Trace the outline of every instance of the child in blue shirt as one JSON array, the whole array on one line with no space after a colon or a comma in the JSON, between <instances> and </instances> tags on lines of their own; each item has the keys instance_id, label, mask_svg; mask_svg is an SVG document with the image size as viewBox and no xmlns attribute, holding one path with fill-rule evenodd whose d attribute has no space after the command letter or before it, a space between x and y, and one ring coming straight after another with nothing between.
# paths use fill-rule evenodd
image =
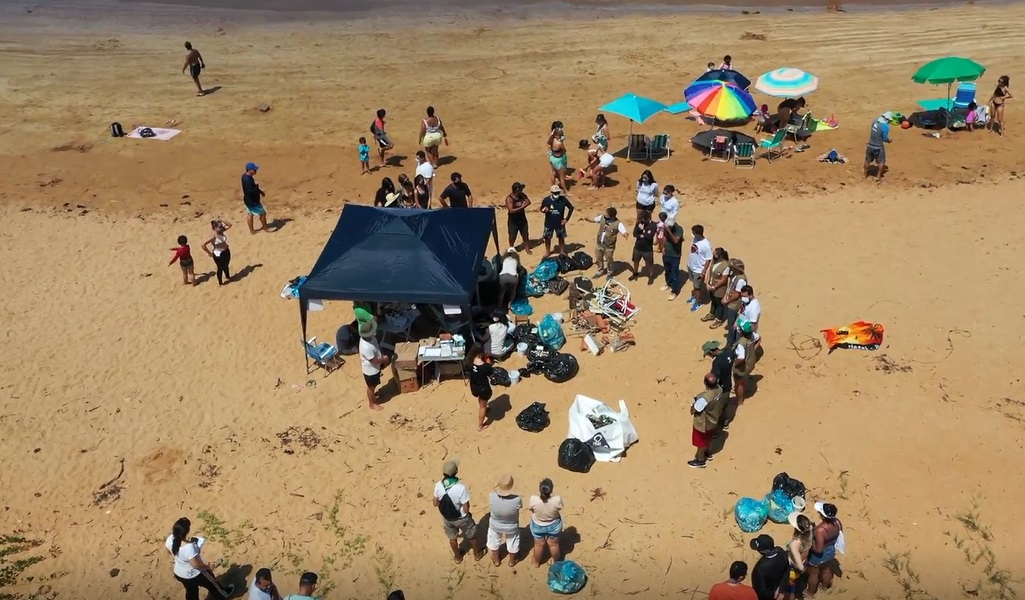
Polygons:
<instances>
[{"instance_id":1,"label":"child in blue shirt","mask_svg":"<svg viewBox=\"0 0 1025 600\"><path fill-rule=\"evenodd\" d=\"M365 137L360 137L358 150L362 169L362 174L366 174L370 173L369 161L370 149Z\"/></svg>"}]
</instances>

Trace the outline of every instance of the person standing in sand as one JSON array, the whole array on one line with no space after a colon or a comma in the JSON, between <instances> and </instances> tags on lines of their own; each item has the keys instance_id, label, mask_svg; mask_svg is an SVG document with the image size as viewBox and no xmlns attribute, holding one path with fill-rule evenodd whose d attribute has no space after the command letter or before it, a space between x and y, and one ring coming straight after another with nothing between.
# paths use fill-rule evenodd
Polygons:
<instances>
[{"instance_id":1,"label":"person standing in sand","mask_svg":"<svg viewBox=\"0 0 1025 600\"><path fill-rule=\"evenodd\" d=\"M447 147L448 143L447 133L440 118L435 115L435 110L433 106L429 106L426 110L426 118L422 120L419 135L419 144L423 147L432 166L437 169L439 160L439 148L443 141Z\"/></svg>"},{"instance_id":2,"label":"person standing in sand","mask_svg":"<svg viewBox=\"0 0 1025 600\"><path fill-rule=\"evenodd\" d=\"M272 579L272 571L268 568L260 568L256 573L249 589L249 600L282 600L280 595Z\"/></svg>"},{"instance_id":3,"label":"person standing in sand","mask_svg":"<svg viewBox=\"0 0 1025 600\"><path fill-rule=\"evenodd\" d=\"M726 321L726 309L723 301L726 294L729 277L728 269L730 260L728 252L723 248L719 247L714 250L708 277L708 290L710 301L710 307L709 314L702 318L702 322L712 322L709 329L719 329Z\"/></svg>"},{"instance_id":4,"label":"person standing in sand","mask_svg":"<svg viewBox=\"0 0 1025 600\"><path fill-rule=\"evenodd\" d=\"M887 170L885 144L891 143L889 122L890 114L883 114L874 121L870 129L870 136L866 149L864 169L865 177L869 176L870 167L874 162L877 166L877 180L881 180Z\"/></svg>"},{"instance_id":5,"label":"person standing in sand","mask_svg":"<svg viewBox=\"0 0 1025 600\"><path fill-rule=\"evenodd\" d=\"M386 166L386 153L394 148L394 147L386 131L386 110L382 108L376 111L376 117L371 123L370 130L377 144L381 168Z\"/></svg>"},{"instance_id":6,"label":"person standing in sand","mask_svg":"<svg viewBox=\"0 0 1025 600\"><path fill-rule=\"evenodd\" d=\"M788 521L794 529L793 537L787 547L787 552L790 565L789 570L780 587L783 600L793 600L797 589L797 582L804 573L808 556L812 546L812 536L813 524L809 518L797 512L793 512L788 517Z\"/></svg>"},{"instance_id":7,"label":"person standing in sand","mask_svg":"<svg viewBox=\"0 0 1025 600\"><path fill-rule=\"evenodd\" d=\"M231 254L226 235L226 231L232 227L231 223L221 220L212 220L211 224L213 235L203 243L202 248L215 262L218 284L223 286L227 282L231 282L230 267Z\"/></svg>"},{"instance_id":8,"label":"person standing in sand","mask_svg":"<svg viewBox=\"0 0 1025 600\"><path fill-rule=\"evenodd\" d=\"M451 460L443 464L443 478L435 484L433 496L433 505L438 508L443 520L443 525L456 563L463 563L463 555L459 547L458 538L461 536L470 543L474 558L477 562L484 557L485 553L479 549L479 543L476 537L477 525L470 511L470 495L468 489L458 478L458 463Z\"/></svg>"},{"instance_id":9,"label":"person standing in sand","mask_svg":"<svg viewBox=\"0 0 1025 600\"><path fill-rule=\"evenodd\" d=\"M994 92L989 101L992 118L989 127L999 135L1003 135L1004 104L1006 100L1014 98L1009 89L1009 76L1004 75L999 78Z\"/></svg>"},{"instance_id":10,"label":"person standing in sand","mask_svg":"<svg viewBox=\"0 0 1025 600\"><path fill-rule=\"evenodd\" d=\"M550 195L542 200L540 211L545 215L543 237L547 257L552 255L552 237L558 238L559 255L566 255L565 241L566 237L566 226L574 211L574 207L557 184L550 187Z\"/></svg>"},{"instance_id":11,"label":"person standing in sand","mask_svg":"<svg viewBox=\"0 0 1025 600\"><path fill-rule=\"evenodd\" d=\"M234 593L234 585L221 586L214 575L212 567L203 561L200 552L206 541L202 538L189 536L191 525L190 519L182 517L174 523L171 534L164 545L174 558L174 577L185 587L185 600L200 600L200 588L208 590L208 598L214 600L226 600Z\"/></svg>"},{"instance_id":12,"label":"person standing in sand","mask_svg":"<svg viewBox=\"0 0 1025 600\"><path fill-rule=\"evenodd\" d=\"M710 450L711 443L717 432L721 415L725 404L724 399L725 395L720 387L717 376L713 373L709 373L704 376L704 390L695 396L691 407L692 423L692 442L696 449L695 458L686 464L692 468L705 468L706 464L712 458Z\"/></svg>"},{"instance_id":13,"label":"person standing in sand","mask_svg":"<svg viewBox=\"0 0 1025 600\"><path fill-rule=\"evenodd\" d=\"M748 570L748 565L742 561L736 561L731 564L729 571L729 578L727 581L715 584L710 589L708 595L708 600L758 600L757 594L751 587L747 586L742 583L747 576Z\"/></svg>"},{"instance_id":14,"label":"person standing in sand","mask_svg":"<svg viewBox=\"0 0 1025 600\"><path fill-rule=\"evenodd\" d=\"M428 200L429 204L433 199L433 184L435 176L435 167L427 160L427 156L425 152L421 150L416 152L415 159L417 165L415 171L416 176L422 177L428 189L429 195Z\"/></svg>"},{"instance_id":15,"label":"person standing in sand","mask_svg":"<svg viewBox=\"0 0 1025 600\"><path fill-rule=\"evenodd\" d=\"M384 410L382 406L378 403L377 388L381 383L383 369L391 363L391 358L383 354L376 338L377 330L376 320L372 319L359 325L359 333L360 337L359 350L362 371L367 388L366 393L369 409L376 411Z\"/></svg>"},{"instance_id":16,"label":"person standing in sand","mask_svg":"<svg viewBox=\"0 0 1025 600\"><path fill-rule=\"evenodd\" d=\"M539 483L539 495L530 497L528 503L529 508L532 514L529 526L534 542L532 562L536 568L541 566L544 548L547 545L553 563L562 560L559 542L559 536L563 530L563 521L561 517L561 512L564 507L561 496L553 495L554 485L551 479L545 478Z\"/></svg>"},{"instance_id":17,"label":"person standing in sand","mask_svg":"<svg viewBox=\"0 0 1025 600\"><path fill-rule=\"evenodd\" d=\"M255 180L255 176L259 168L254 162L248 162L245 168L246 169L241 179L243 198L247 213L247 224L251 234L255 234L257 230L254 229L254 216L259 218L261 226L260 231L267 231L267 222L266 211L262 203L262 199L265 194Z\"/></svg>"},{"instance_id":18,"label":"person standing in sand","mask_svg":"<svg viewBox=\"0 0 1025 600\"><path fill-rule=\"evenodd\" d=\"M177 237L178 247L171 249L174 253L169 263L169 266L173 265L176 261L179 262L182 273L184 285L199 285L195 277L194 264L187 236L181 235Z\"/></svg>"},{"instance_id":19,"label":"person standing in sand","mask_svg":"<svg viewBox=\"0 0 1025 600\"><path fill-rule=\"evenodd\" d=\"M619 236L628 237L628 231L624 224L618 218L618 210L614 207L608 207L604 214L595 217L592 222L599 224L595 248L595 263L597 267L597 271L591 278L596 279L604 275L611 279L614 266L614 254L617 242ZM581 218L582 221L587 219Z\"/></svg>"},{"instance_id":20,"label":"person standing in sand","mask_svg":"<svg viewBox=\"0 0 1025 600\"><path fill-rule=\"evenodd\" d=\"M564 190L569 190L566 181L566 170L568 167L568 154L565 145L565 136L562 121L556 121L552 123L551 132L547 142L549 153L549 160L552 172L551 185L557 185Z\"/></svg>"},{"instance_id":21,"label":"person standing in sand","mask_svg":"<svg viewBox=\"0 0 1025 600\"><path fill-rule=\"evenodd\" d=\"M469 386L472 396L477 399L479 408L478 421L478 431L482 432L490 426L487 416L489 403L493 394L493 389L490 383L490 377L493 371L493 365L486 360L489 348L481 348L475 354L471 364L469 376Z\"/></svg>"},{"instance_id":22,"label":"person standing in sand","mask_svg":"<svg viewBox=\"0 0 1025 600\"><path fill-rule=\"evenodd\" d=\"M596 132L590 139L604 150L607 150L609 145L610 135L608 123L604 114L599 113L596 117L595 121L596 127Z\"/></svg>"},{"instance_id":23,"label":"person standing in sand","mask_svg":"<svg viewBox=\"0 0 1025 600\"><path fill-rule=\"evenodd\" d=\"M741 294L742 288L748 284L745 263L739 259L733 259L729 262L726 292L722 301L726 308L727 344L732 345L736 340L734 327L742 305Z\"/></svg>"},{"instance_id":24,"label":"person standing in sand","mask_svg":"<svg viewBox=\"0 0 1025 600\"><path fill-rule=\"evenodd\" d=\"M838 511L835 505L819 501L813 505L821 520L813 529L813 543L807 560L808 585L805 593L805 597L812 597L817 593L819 586L827 590L831 588L834 575L831 563L835 560L837 551L843 552L844 548L843 533L843 526L837 517Z\"/></svg>"},{"instance_id":25,"label":"person standing in sand","mask_svg":"<svg viewBox=\"0 0 1025 600\"><path fill-rule=\"evenodd\" d=\"M509 246L515 249L518 235L523 241L524 249L527 254L532 254L529 234L529 227L526 210L530 206L531 202L529 198L523 191L525 187L523 183L515 182L511 188L511 193L506 197L507 219L507 226L509 238Z\"/></svg>"},{"instance_id":26,"label":"person standing in sand","mask_svg":"<svg viewBox=\"0 0 1025 600\"><path fill-rule=\"evenodd\" d=\"M511 475L506 474L500 477L495 489L489 496L490 516L486 545L491 554L493 564L497 567L501 565L500 547L504 543L509 556L509 567L515 567L518 562L520 545L519 512L522 508L522 498L513 492L514 481Z\"/></svg>"},{"instance_id":27,"label":"person standing in sand","mask_svg":"<svg viewBox=\"0 0 1025 600\"><path fill-rule=\"evenodd\" d=\"M187 41L184 44L187 51L184 65L181 73L184 73L188 70L198 90L197 96L204 96L206 92L200 82L200 75L202 70L205 69L205 62L200 52L192 46L191 42Z\"/></svg>"}]
</instances>

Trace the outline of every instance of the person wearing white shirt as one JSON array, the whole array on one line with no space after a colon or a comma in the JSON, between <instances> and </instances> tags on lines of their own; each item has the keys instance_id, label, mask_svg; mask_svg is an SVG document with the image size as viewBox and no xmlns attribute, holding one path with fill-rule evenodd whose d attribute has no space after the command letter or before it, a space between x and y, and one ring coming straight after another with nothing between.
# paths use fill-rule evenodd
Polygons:
<instances>
[{"instance_id":1,"label":"person wearing white shirt","mask_svg":"<svg viewBox=\"0 0 1025 600\"><path fill-rule=\"evenodd\" d=\"M383 355L376 338L377 332L377 325L376 320L371 320L360 325L359 330L360 339L359 350L362 371L367 388L368 407L372 410L379 411L384 409L378 402L376 390L381 383L381 373L383 368L388 366L391 361L390 357Z\"/></svg>"},{"instance_id":2,"label":"person wearing white shirt","mask_svg":"<svg viewBox=\"0 0 1025 600\"><path fill-rule=\"evenodd\" d=\"M744 322L751 324L752 332L752 337L756 343L761 340L758 332L761 310L760 301L756 297L752 286L746 285L741 288L741 299L742 305L737 320L736 328L741 328Z\"/></svg>"},{"instance_id":3,"label":"person wearing white shirt","mask_svg":"<svg viewBox=\"0 0 1025 600\"><path fill-rule=\"evenodd\" d=\"M458 477L458 465L455 461L449 460L443 466L443 478L434 485L433 504L438 509L442 516L444 529L456 562L460 564L463 560L463 555L459 548L458 537L462 537L469 542L473 553L474 559L478 561L484 557L485 553L480 549L476 534L477 530L477 525L470 511L470 495L467 488Z\"/></svg>"},{"instance_id":4,"label":"person wearing white shirt","mask_svg":"<svg viewBox=\"0 0 1025 600\"><path fill-rule=\"evenodd\" d=\"M600 215L594 218L593 222L599 224L595 250L595 262L598 270L592 278L597 278L607 274L611 279L613 266L613 258L617 241L620 235L628 237L627 227L618 219L616 207L608 207L604 215Z\"/></svg>"},{"instance_id":5,"label":"person wearing white shirt","mask_svg":"<svg viewBox=\"0 0 1025 600\"><path fill-rule=\"evenodd\" d=\"M421 150L416 153L416 159L417 165L415 174L423 177L428 189L428 194L429 200L433 198L433 184L435 173L435 169L427 159L425 152Z\"/></svg>"},{"instance_id":6,"label":"person wearing white shirt","mask_svg":"<svg viewBox=\"0 0 1025 600\"><path fill-rule=\"evenodd\" d=\"M637 183L636 211L639 220L641 212L646 211L650 213L654 213L655 206L659 191L659 187L651 171L646 169L642 173Z\"/></svg>"},{"instance_id":7,"label":"person wearing white shirt","mask_svg":"<svg viewBox=\"0 0 1025 600\"><path fill-rule=\"evenodd\" d=\"M509 248L503 257L501 263L501 268L499 273L500 295L500 300L499 305L507 310L515 299L518 291L520 261L517 253L514 248Z\"/></svg>"},{"instance_id":8,"label":"person wearing white shirt","mask_svg":"<svg viewBox=\"0 0 1025 600\"><path fill-rule=\"evenodd\" d=\"M200 552L205 542L204 538L189 537L191 526L189 519L182 517L174 523L171 534L164 545L174 558L174 577L185 587L185 600L200 600L200 588L208 590L208 598L216 600L226 600L234 593L233 583L223 587L218 583L211 567L203 561Z\"/></svg>"},{"instance_id":9,"label":"person wearing white shirt","mask_svg":"<svg viewBox=\"0 0 1025 600\"><path fill-rule=\"evenodd\" d=\"M267 568L261 568L256 573L249 589L249 600L282 600L280 595L272 579L271 569Z\"/></svg>"},{"instance_id":10,"label":"person wearing white shirt","mask_svg":"<svg viewBox=\"0 0 1025 600\"><path fill-rule=\"evenodd\" d=\"M733 369L734 391L737 398L738 406L742 405L751 386L751 375L761 354L760 343L754 339L752 323L746 321L738 322L737 330L738 335L736 343L733 349L734 355L734 365Z\"/></svg>"},{"instance_id":11,"label":"person wearing white shirt","mask_svg":"<svg viewBox=\"0 0 1025 600\"><path fill-rule=\"evenodd\" d=\"M676 223L677 216L680 209L680 204L675 195L676 188L672 185L667 185L664 189L660 199L661 207L661 212L667 213L667 225L671 225Z\"/></svg>"},{"instance_id":12,"label":"person wearing white shirt","mask_svg":"<svg viewBox=\"0 0 1025 600\"><path fill-rule=\"evenodd\" d=\"M699 224L692 227L692 242L687 265L692 286L692 298L687 302L691 305L691 312L695 312L702 304L702 296L706 294L707 288L705 281L706 267L713 257L712 247L709 241L703 236L704 228Z\"/></svg>"}]
</instances>

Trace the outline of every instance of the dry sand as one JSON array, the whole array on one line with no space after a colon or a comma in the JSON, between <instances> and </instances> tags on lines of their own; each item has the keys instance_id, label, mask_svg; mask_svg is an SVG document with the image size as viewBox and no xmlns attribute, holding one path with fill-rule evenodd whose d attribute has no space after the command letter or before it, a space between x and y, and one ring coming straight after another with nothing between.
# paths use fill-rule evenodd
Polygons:
<instances>
[{"instance_id":1,"label":"dry sand","mask_svg":"<svg viewBox=\"0 0 1025 600\"><path fill-rule=\"evenodd\" d=\"M180 598L162 542L175 518L188 514L212 541L205 556L235 564L238 576L271 565L283 592L292 593L300 570L320 571L332 598L384 598L387 587L404 588L409 598L519 598L545 595L544 570L452 563L429 493L444 459L458 456L479 518L497 476L509 471L524 495L548 475L566 500L570 556L591 572L587 597L700 598L735 558L755 562L730 513L738 497L765 494L774 475L785 470L840 507L849 538L834 598L959 598L983 581L979 598L1000 598L998 580L1022 577L1014 541L1025 535L1020 468L1025 402L1021 386L1020 237L1020 106L1008 103L1006 138L986 133L929 138L898 130L889 152L893 173L882 183L861 180L858 164L871 119L884 110L913 111L913 100L937 93L909 81L917 64L946 53L971 56L990 67L980 89L1022 61L1025 6L975 7L893 14L589 19L551 23L502 19L422 23L413 30L392 19L242 27L226 17L182 16L203 26L160 26L92 20L75 29L43 10L8 20L0 47L3 180L0 225L5 343L1 349L3 534L20 534L43 543L34 552L45 559L24 571L12 591L49 598ZM574 138L587 136L597 106L627 90L671 101L704 63L729 52L749 76L782 65L795 64L822 77L811 109L841 119L841 129L813 137L811 151L745 172L705 161L684 143L699 127L680 117L658 116L638 130L672 133L676 154L652 167L660 181L684 189L682 224L703 223L710 239L745 260L765 310L760 391L743 407L720 456L707 471L691 471L688 404L707 368L698 348L711 334L684 306L643 285L636 286L638 346L621 355L581 356L581 376L559 386L534 378L508 390L509 413L484 434L475 432L476 407L459 380L391 400L382 414L366 411L357 361L329 377L304 375L296 304L276 297L285 280L309 270L344 201L368 202L382 174L360 178L355 145L378 105L388 106L397 152L409 172L420 111L434 103L453 135L442 177L457 168L484 203L500 202L511 181L522 180L536 203L548 182L543 140L550 120L563 119ZM628 403L641 438L624 462L577 475L557 469L556 454L574 392ZM165 267L175 236L190 235L201 274L213 267L197 249L214 215L233 220L233 263L247 277L227 287L181 287L178 269ZM252 237L245 232L236 182L247 160L257 160L271 216L286 221L280 232ZM858 319L886 324L886 346L873 353L811 349L820 329ZM582 215L633 204L631 183L645 166L620 161L617 185L599 192L572 191ZM107 138L108 122L159 126L173 118L185 132L167 143ZM186 37L204 52L211 96L197 99L179 67ZM554 422L542 435L517 430L512 417L535 399L548 403ZM310 332L327 339L352 313L341 303L311 317ZM845 167L814 164L811 157L834 146L855 160ZM317 439L286 453L279 434L308 427ZM96 503L94 493L117 473L124 460L120 493ZM593 229L574 222L570 240L590 245ZM561 310L564 300L545 297L539 309ZM615 142L622 142L627 124L613 117ZM787 528L767 527L780 542Z\"/></svg>"}]
</instances>

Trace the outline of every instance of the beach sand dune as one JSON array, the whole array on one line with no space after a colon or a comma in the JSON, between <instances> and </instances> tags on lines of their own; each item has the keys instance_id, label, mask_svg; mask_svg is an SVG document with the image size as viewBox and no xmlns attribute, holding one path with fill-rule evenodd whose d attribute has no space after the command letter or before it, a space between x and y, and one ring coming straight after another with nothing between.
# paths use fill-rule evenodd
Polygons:
<instances>
[{"instance_id":1,"label":"beach sand dune","mask_svg":"<svg viewBox=\"0 0 1025 600\"><path fill-rule=\"evenodd\" d=\"M511 473L525 496L550 476L566 501L567 550L591 575L589 597L698 598L738 559L755 561L730 512L740 496L761 497L782 470L839 506L849 538L835 597L962 597L967 589L989 599L1021 577L1012 542L1024 535L1019 477L1025 409L1020 380L1022 324L1017 305L1025 287L1015 270L1023 251L1016 202L1022 195L1018 106L1008 105L1008 135L977 134L924 138L919 131L895 131L886 181L861 181L859 164L869 122L883 110L913 111L913 100L946 92L910 83L916 65L947 52L970 56L989 66L980 94L1022 58L1012 36L1025 22L1025 7L1013 6L883 14L562 21L559 25L513 20L436 22L410 28L391 20L239 27L215 19L199 28L122 28L99 20L75 32L58 19L47 37L28 13L5 26L0 53L0 100L7 108L0 141L6 171L0 196L4 342L0 350L3 530L42 543L25 554L44 558L24 571L11 591L59 598L181 597L162 544L174 519L187 514L211 541L206 559L222 559L237 581L268 565L285 594L294 592L299 571L319 571L330 598L383 598L392 586L415 598L533 597L544 593L545 569L452 565L430 494L444 460L458 457L477 518L486 515L486 496L502 473ZM703 160L683 142L701 128L679 117L658 116L634 131L671 133L677 154L651 167L660 181L684 189L682 224L703 223L711 241L744 260L764 306L762 377L710 469L691 471L688 405L706 369L699 346L719 335L643 282L632 288L642 311L634 329L639 345L624 354L580 355L580 377L559 386L537 377L495 392L504 417L483 434L476 433L474 403L459 379L391 400L380 414L366 410L357 360L330 376L304 374L297 305L276 295L286 280L308 271L345 201L368 203L381 176L410 172L419 112L433 103L452 134L441 178L458 169L483 203L498 203L517 179L537 203L548 185L544 141L551 120L564 120L573 137L587 137L597 106L628 90L672 101L703 64L728 52L749 76L783 65L802 66L823 79L810 108L840 118L841 129L812 137L812 156L834 147L854 159L848 167L818 165L807 152L745 172ZM566 412L576 392L628 405L641 438L624 461L579 476L556 468L556 450L566 431ZM354 145L383 104L402 165L361 178ZM271 218L282 219L280 232L249 236L236 189L242 165L258 161ZM824 351L818 330L860 319L885 324L886 342L877 352ZM230 237L238 281L219 289L199 247L217 217L236 222ZM582 217L611 205L630 213L632 182L646 165L619 161L614 187L597 192L572 190ZM205 53L210 97L195 99L177 61L186 37ZM160 126L173 119L184 132L170 142L109 139L108 122ZM179 234L189 235L203 285L184 287L167 251ZM514 415L534 401L546 402L554 420L547 431L531 436L515 428ZM351 316L348 305L336 304L311 315L309 333L327 341ZM573 222L569 240L590 247L594 229ZM564 310L565 299L545 297L536 311ZM613 117L614 142L623 143L628 124ZM766 530L782 543L788 529L770 524ZM741 41L744 32L764 34L767 41Z\"/></svg>"}]
</instances>

